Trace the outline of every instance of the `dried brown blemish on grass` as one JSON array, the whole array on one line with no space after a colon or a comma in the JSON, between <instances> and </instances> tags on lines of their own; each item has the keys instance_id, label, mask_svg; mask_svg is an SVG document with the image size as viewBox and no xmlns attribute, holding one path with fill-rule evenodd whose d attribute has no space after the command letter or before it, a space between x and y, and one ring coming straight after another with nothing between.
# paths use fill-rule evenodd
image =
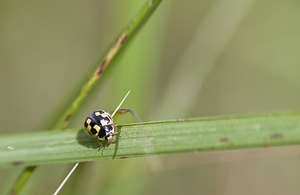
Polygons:
<instances>
[{"instance_id":1,"label":"dried brown blemish on grass","mask_svg":"<svg viewBox=\"0 0 300 195\"><path fill-rule=\"evenodd\" d=\"M218 140L221 142L228 142L229 140L229 138L225 137L221 138Z\"/></svg>"},{"instance_id":2,"label":"dried brown blemish on grass","mask_svg":"<svg viewBox=\"0 0 300 195\"><path fill-rule=\"evenodd\" d=\"M107 62L107 59L104 59L104 60L97 69L96 72L97 76L100 76L104 70L106 66Z\"/></svg>"},{"instance_id":3,"label":"dried brown blemish on grass","mask_svg":"<svg viewBox=\"0 0 300 195\"><path fill-rule=\"evenodd\" d=\"M68 114L65 119L65 121L69 121L71 119L72 115L70 114Z\"/></svg>"},{"instance_id":4,"label":"dried brown blemish on grass","mask_svg":"<svg viewBox=\"0 0 300 195\"><path fill-rule=\"evenodd\" d=\"M281 133L275 133L270 136L270 137L274 139L279 139L283 137L283 134Z\"/></svg>"},{"instance_id":5,"label":"dried brown blemish on grass","mask_svg":"<svg viewBox=\"0 0 300 195\"><path fill-rule=\"evenodd\" d=\"M24 164L24 162L18 161L14 161L16 162L12 162L11 165L14 166L19 166Z\"/></svg>"},{"instance_id":6,"label":"dried brown blemish on grass","mask_svg":"<svg viewBox=\"0 0 300 195\"><path fill-rule=\"evenodd\" d=\"M128 37L129 36L124 36L121 41L121 44L124 44L126 41Z\"/></svg>"},{"instance_id":7,"label":"dried brown blemish on grass","mask_svg":"<svg viewBox=\"0 0 300 195\"><path fill-rule=\"evenodd\" d=\"M115 45L113 47L108 53L106 56L105 60L101 63L97 69L95 74L96 78L99 78L102 74L103 70L104 71L108 64L112 59L115 55L122 45L127 39L127 35L122 35L117 41Z\"/></svg>"}]
</instances>

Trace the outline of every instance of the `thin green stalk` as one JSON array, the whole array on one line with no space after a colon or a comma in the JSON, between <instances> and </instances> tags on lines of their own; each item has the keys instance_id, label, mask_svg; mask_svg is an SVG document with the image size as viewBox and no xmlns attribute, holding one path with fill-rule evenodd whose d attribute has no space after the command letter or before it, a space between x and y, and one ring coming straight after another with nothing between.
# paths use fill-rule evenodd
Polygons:
<instances>
[{"instance_id":1,"label":"thin green stalk","mask_svg":"<svg viewBox=\"0 0 300 195\"><path fill-rule=\"evenodd\" d=\"M103 71L105 70L112 60L124 45L145 22L153 12L162 0L149 0L146 4L138 14L121 34L117 40L117 41L111 48L107 53L104 58L88 81L83 87L81 91L77 97L61 118L55 127L57 129L62 129L66 128L70 121L70 120L88 94L102 75Z\"/></svg>"},{"instance_id":2,"label":"thin green stalk","mask_svg":"<svg viewBox=\"0 0 300 195\"><path fill-rule=\"evenodd\" d=\"M18 180L20 181L18 182L16 187L17 189L22 188L22 187L27 181L30 176L34 170L35 170L36 166L27 166L29 167L25 167L27 168L23 171ZM15 194L17 193L12 193Z\"/></svg>"},{"instance_id":3,"label":"thin green stalk","mask_svg":"<svg viewBox=\"0 0 300 195\"><path fill-rule=\"evenodd\" d=\"M118 145L111 145L100 151L97 150L99 146L95 138L91 138L84 133L82 129L71 129L63 131L59 130L24 134L8 135L0 138L0 148L6 148L10 145L10 149L0 150L0 167L26 166L57 163L77 162L110 159L115 155L116 159L121 159L137 157L144 157L148 155L174 154L239 149L245 149L274 146L293 145L300 144L300 113L293 114L278 114L251 116L202 118L182 120L154 122L116 126L121 133ZM142 127L153 149L151 153L145 151L145 139L139 135Z\"/></svg>"},{"instance_id":4,"label":"thin green stalk","mask_svg":"<svg viewBox=\"0 0 300 195\"><path fill-rule=\"evenodd\" d=\"M54 129L65 129L68 125L72 117L78 109L91 90L92 90L96 83L102 75L105 70L111 62L123 47L128 40L132 37L149 18L161 1L162 0L148 0L145 5L121 34L117 40L109 50L104 57L102 61L98 66L90 78L87 82L82 88L80 92L61 118L59 120ZM11 194L17 194L22 188L36 167L26 167L17 180L12 190Z\"/></svg>"}]
</instances>

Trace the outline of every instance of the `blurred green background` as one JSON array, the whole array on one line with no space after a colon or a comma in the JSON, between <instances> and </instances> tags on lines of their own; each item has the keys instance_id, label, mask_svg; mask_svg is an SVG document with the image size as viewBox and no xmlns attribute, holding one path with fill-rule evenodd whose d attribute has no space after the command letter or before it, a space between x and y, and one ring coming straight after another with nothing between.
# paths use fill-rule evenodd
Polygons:
<instances>
[{"instance_id":1,"label":"blurred green background","mask_svg":"<svg viewBox=\"0 0 300 195\"><path fill-rule=\"evenodd\" d=\"M96 109L101 108L110 111L114 109L127 91L132 90L123 107L130 108L137 112L144 121L161 120L192 117L252 113L267 113L300 109L299 73L300 69L300 1L292 0L283 1L275 0L230 0L226 1L192 0L188 1L172 0L164 0L150 19L108 69L93 93L73 120L71 127L82 127L83 119ZM30 132L45 129L57 112L65 107L72 93L80 84L98 60L144 4L146 0L89 0L85 1L73 0L31 0L27 1L13 0L0 0L0 77L1 97L0 128L1 134ZM138 159L89 162L81 165L62 190L62 194L220 194L228 195L237 194L300 194L300 188L300 147L267 148L238 151L189 154L160 157L162 168L158 170L151 170L146 159ZM46 194L53 193L72 166L68 164L58 164L38 167L20 194ZM5 194L23 168L1 169L0 182L0 194ZM120 123L132 122L131 116L126 116Z\"/></svg>"}]
</instances>

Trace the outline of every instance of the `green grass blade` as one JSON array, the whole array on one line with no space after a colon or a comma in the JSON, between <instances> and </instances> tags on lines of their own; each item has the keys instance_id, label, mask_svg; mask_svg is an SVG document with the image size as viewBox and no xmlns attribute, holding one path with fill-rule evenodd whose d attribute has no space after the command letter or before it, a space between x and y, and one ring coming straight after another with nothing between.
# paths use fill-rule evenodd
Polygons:
<instances>
[{"instance_id":1,"label":"green grass blade","mask_svg":"<svg viewBox=\"0 0 300 195\"><path fill-rule=\"evenodd\" d=\"M61 131L59 130L18 135L8 135L0 138L0 167L4 167L26 165L26 166L56 163L76 162L97 160L104 159L111 159L116 151L116 158L121 158L141 157L152 154L145 153L143 140L140 136L141 127L151 142L155 154L170 154L187 153L203 151L213 151L248 148L272 146L291 145L300 144L300 114L296 114L282 114L253 116L233 117L219 117L200 119L194 119L144 123L139 126L134 124L119 126L121 133L117 151L114 150L116 145L111 145L103 150L98 151L98 144L95 139L89 137L84 133L82 129L78 129Z\"/></svg>"}]
</instances>

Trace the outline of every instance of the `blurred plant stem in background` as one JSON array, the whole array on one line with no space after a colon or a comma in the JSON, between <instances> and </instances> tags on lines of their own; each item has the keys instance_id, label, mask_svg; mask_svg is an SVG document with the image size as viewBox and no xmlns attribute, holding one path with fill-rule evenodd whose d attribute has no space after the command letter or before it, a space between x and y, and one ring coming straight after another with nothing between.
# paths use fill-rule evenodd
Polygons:
<instances>
[{"instance_id":1,"label":"blurred plant stem in background","mask_svg":"<svg viewBox=\"0 0 300 195\"><path fill-rule=\"evenodd\" d=\"M204 84L210 73L216 65L216 63L234 36L241 23L253 6L255 0L250 0L238 1L234 0L226 1L219 0L214 2L214 3L200 24L198 28L177 64L175 64L174 71L170 77L166 89L162 95L158 105L152 114L161 119L165 119L166 115L169 119L189 116L193 111L197 103Z\"/></svg>"}]
</instances>

